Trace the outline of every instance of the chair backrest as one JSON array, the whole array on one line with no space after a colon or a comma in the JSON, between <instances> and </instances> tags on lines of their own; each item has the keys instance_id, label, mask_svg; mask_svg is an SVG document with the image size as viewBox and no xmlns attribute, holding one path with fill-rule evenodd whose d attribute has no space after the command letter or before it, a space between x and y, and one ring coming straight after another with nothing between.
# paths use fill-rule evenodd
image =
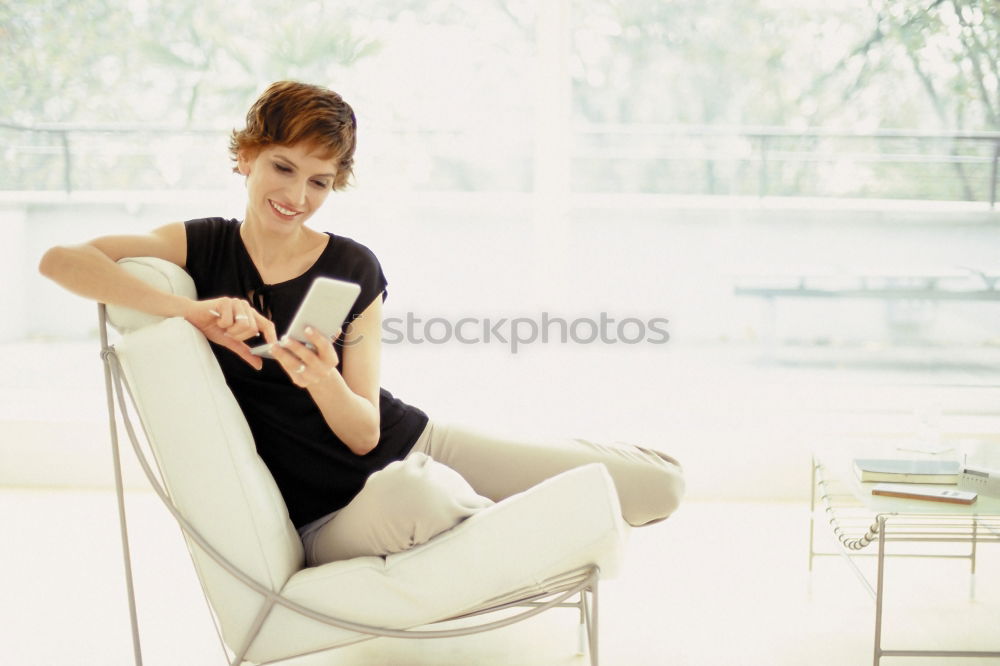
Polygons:
<instances>
[{"instance_id":1,"label":"chair backrest","mask_svg":"<svg viewBox=\"0 0 1000 666\"><path fill-rule=\"evenodd\" d=\"M175 506L197 531L231 563L265 587L277 592L304 563L302 545L273 477L257 453L249 427L204 336L183 318L161 319L119 307L108 307L108 319L123 335L115 347L164 484ZM262 605L262 596L232 577L185 533L198 574L229 646L241 644ZM120 261L127 270L165 291L195 297L193 280L180 267L160 259L134 258Z\"/></svg>"}]
</instances>

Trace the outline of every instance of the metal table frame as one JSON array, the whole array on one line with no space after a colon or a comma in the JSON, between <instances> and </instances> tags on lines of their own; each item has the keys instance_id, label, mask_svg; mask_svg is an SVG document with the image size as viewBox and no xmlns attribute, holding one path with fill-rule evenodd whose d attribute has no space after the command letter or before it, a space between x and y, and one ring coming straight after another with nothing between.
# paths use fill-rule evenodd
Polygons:
<instances>
[{"instance_id":1,"label":"metal table frame","mask_svg":"<svg viewBox=\"0 0 1000 666\"><path fill-rule=\"evenodd\" d=\"M809 571L812 571L814 558L822 556L841 556L862 583L875 603L874 651L873 664L879 666L882 657L921 657L1000 658L1000 651L885 649L882 643L884 620L883 606L885 597L884 576L887 558L893 557L969 559L971 573L975 575L979 543L1000 543L1000 502L993 498L984 498L972 506L879 498L873 503L868 486L852 479L838 478L837 472L825 465L819 454L814 454L812 461L809 542ZM922 544L969 544L968 552L955 554L939 553L889 553L887 545L891 542ZM837 552L817 552L815 544L815 529L817 518L826 519L840 546ZM855 560L860 557L876 557L877 563L874 584L868 579ZM924 513L920 511L920 505L929 505ZM865 550L874 543L876 552Z\"/></svg>"}]
</instances>

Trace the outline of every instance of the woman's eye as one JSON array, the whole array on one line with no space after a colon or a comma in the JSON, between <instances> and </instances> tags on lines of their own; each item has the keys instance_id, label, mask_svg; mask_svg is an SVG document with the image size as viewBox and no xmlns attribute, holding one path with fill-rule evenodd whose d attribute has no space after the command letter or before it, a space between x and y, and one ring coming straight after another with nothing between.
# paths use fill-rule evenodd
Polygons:
<instances>
[{"instance_id":1,"label":"woman's eye","mask_svg":"<svg viewBox=\"0 0 1000 666\"><path fill-rule=\"evenodd\" d=\"M286 166L281 164L275 163L274 165L276 169L280 172L285 173L289 173L293 170L292 169Z\"/></svg>"},{"instance_id":2,"label":"woman's eye","mask_svg":"<svg viewBox=\"0 0 1000 666\"><path fill-rule=\"evenodd\" d=\"M314 181L316 180L312 181L315 186L322 189L326 189L328 187L328 183L324 181Z\"/></svg>"}]
</instances>

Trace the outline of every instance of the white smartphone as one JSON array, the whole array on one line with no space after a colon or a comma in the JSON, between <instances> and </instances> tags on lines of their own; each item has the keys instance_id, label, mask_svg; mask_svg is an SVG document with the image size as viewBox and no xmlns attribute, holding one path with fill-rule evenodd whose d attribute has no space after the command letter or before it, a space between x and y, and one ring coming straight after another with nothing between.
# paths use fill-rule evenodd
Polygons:
<instances>
[{"instance_id":1,"label":"white smartphone","mask_svg":"<svg viewBox=\"0 0 1000 666\"><path fill-rule=\"evenodd\" d=\"M337 335L360 292L360 285L351 282L322 277L315 279L295 315L286 333L287 336L308 345L304 330L308 325L328 338L332 338ZM270 352L270 344L263 344L251 348L251 353L264 358L273 358Z\"/></svg>"}]
</instances>

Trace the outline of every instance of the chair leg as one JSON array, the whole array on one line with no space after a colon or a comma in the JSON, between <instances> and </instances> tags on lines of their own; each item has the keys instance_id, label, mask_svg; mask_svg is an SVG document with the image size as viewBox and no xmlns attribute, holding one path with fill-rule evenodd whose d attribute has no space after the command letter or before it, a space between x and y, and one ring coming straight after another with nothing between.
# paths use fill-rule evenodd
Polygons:
<instances>
[{"instance_id":1,"label":"chair leg","mask_svg":"<svg viewBox=\"0 0 1000 666\"><path fill-rule=\"evenodd\" d=\"M599 659L598 626L598 587L596 579L591 589L589 636L589 646L591 666L598 666Z\"/></svg>"},{"instance_id":2,"label":"chair leg","mask_svg":"<svg viewBox=\"0 0 1000 666\"><path fill-rule=\"evenodd\" d=\"M142 666L142 657L138 626L137 614L131 566L130 553L127 531L124 514L125 510L124 497L119 493L119 509L123 555L130 617L135 666Z\"/></svg>"},{"instance_id":3,"label":"chair leg","mask_svg":"<svg viewBox=\"0 0 1000 666\"><path fill-rule=\"evenodd\" d=\"M578 633L578 655L582 655L589 651L591 666L598 666L599 659L597 591L597 582L595 579L590 588L580 591L580 623ZM590 596L588 605L588 592Z\"/></svg>"},{"instance_id":4,"label":"chair leg","mask_svg":"<svg viewBox=\"0 0 1000 666\"><path fill-rule=\"evenodd\" d=\"M108 345L105 310L103 305L99 305L100 330L106 389L116 491L126 584L128 599L135 666L142 666L142 658L134 591L123 487L123 478L114 401L111 366L107 356L111 351Z\"/></svg>"},{"instance_id":5,"label":"chair leg","mask_svg":"<svg viewBox=\"0 0 1000 666\"><path fill-rule=\"evenodd\" d=\"M117 457L117 445L115 454L116 474L116 481L118 500L118 507L124 566L129 607L135 666L142 666L142 658L133 581L131 564L130 551L125 514L125 508L120 466Z\"/></svg>"}]
</instances>

